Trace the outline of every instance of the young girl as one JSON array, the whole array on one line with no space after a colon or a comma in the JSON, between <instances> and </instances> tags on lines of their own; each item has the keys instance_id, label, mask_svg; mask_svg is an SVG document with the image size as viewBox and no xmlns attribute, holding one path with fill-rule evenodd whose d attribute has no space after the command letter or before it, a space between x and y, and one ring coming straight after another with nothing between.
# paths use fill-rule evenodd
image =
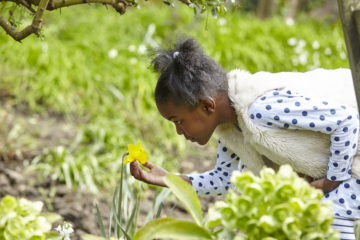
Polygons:
<instances>
[{"instance_id":1,"label":"young girl","mask_svg":"<svg viewBox=\"0 0 360 240\"><path fill-rule=\"evenodd\" d=\"M192 185L199 195L222 195L231 187L230 180L232 171L246 168L257 174L264 165L275 169L282 164L290 164L300 175L312 180L311 185L324 191L324 199L333 201L335 214L333 227L341 232L341 239L355 239L353 231L353 221L360 218L360 160L357 153L359 120L356 108L356 103L349 70L342 69L332 70L320 69L305 73L270 73L262 72L251 74L245 71L235 70L227 74L216 62L204 54L201 48L193 38L178 42L175 47L168 50L160 50L152 62L155 70L160 73L155 92L155 98L158 109L162 116L175 124L177 133L183 135L188 140L203 145L207 143L215 130L219 138L217 162L213 170L199 174L182 175L181 177ZM148 162L144 165L150 171L143 171L135 160L131 165L131 173L136 179L155 185L164 186L163 177L167 175L167 171Z\"/></svg>"}]
</instances>

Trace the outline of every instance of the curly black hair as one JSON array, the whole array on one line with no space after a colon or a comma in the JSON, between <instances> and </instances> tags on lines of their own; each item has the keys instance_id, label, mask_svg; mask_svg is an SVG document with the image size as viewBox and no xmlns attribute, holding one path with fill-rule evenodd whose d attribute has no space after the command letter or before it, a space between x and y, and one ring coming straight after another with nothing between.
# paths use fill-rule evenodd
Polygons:
<instances>
[{"instance_id":1,"label":"curly black hair","mask_svg":"<svg viewBox=\"0 0 360 240\"><path fill-rule=\"evenodd\" d=\"M178 39L174 47L170 47L169 49L159 49L155 50L155 56L152 61L151 64L155 71L160 73L155 90L155 99L157 103L162 102L171 101L175 104L180 105L187 105L193 107L197 106L200 100L206 99L214 97L218 92L227 93L228 87L226 73L220 65L211 58L205 55L201 47L195 39L191 38L185 39Z\"/></svg>"}]
</instances>

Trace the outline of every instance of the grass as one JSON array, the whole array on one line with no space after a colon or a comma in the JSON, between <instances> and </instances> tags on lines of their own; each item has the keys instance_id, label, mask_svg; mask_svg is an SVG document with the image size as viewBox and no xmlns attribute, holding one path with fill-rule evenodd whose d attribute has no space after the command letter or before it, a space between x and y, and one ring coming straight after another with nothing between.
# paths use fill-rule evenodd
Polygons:
<instances>
[{"instance_id":1,"label":"grass","mask_svg":"<svg viewBox=\"0 0 360 240\"><path fill-rule=\"evenodd\" d=\"M189 146L182 137L177 137L173 126L158 115L153 98L153 92L157 77L149 67L148 50L152 47L164 44L177 36L185 33L196 37L209 55L216 59L228 71L235 68L247 69L252 72L261 71L306 71L318 67L331 68L348 67L344 42L340 24L301 18L297 19L293 26L288 26L282 18L275 18L265 21L259 20L250 15L234 12L217 19L206 15L194 17L191 9L180 5L173 8L144 1L139 9L129 9L125 15L121 16L111 9L100 6L77 6L46 14L46 25L43 32L44 40L31 36L20 45L0 30L0 89L5 89L12 95L11 104L15 106L25 106L29 113L39 113L44 116L59 116L75 129L76 137L70 141L53 148L45 149L31 162L34 168L65 182L70 186L80 186L95 191L101 186L115 186L121 165L121 158L129 143L136 143L139 138L150 155L150 161L174 170L179 162L185 158L189 150ZM41 141L32 137L32 141ZM21 137L26 139L26 132Z\"/></svg>"}]
</instances>

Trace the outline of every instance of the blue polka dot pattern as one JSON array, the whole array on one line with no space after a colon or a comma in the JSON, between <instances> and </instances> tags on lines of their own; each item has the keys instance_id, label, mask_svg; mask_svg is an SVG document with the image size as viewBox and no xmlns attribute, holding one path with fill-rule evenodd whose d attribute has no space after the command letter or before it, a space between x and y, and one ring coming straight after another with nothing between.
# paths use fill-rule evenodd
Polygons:
<instances>
[{"instance_id":1,"label":"blue polka dot pattern","mask_svg":"<svg viewBox=\"0 0 360 240\"><path fill-rule=\"evenodd\" d=\"M349 108L342 105L338 105L324 99L319 101L314 98L308 98L288 89L279 89L281 90L271 91L264 94L267 100L263 101L255 100L248 108L250 116L259 113L262 115L261 119L252 119L256 124L272 128L282 128L289 129L309 130L316 131L331 135L330 152L327 174L328 178L335 177L339 181L345 180L351 177L348 171L357 146L356 146L358 135L358 121L354 121L354 116L358 115L355 109ZM290 96L287 91L291 92L291 98L287 98Z\"/></svg>"},{"instance_id":2,"label":"blue polka dot pattern","mask_svg":"<svg viewBox=\"0 0 360 240\"><path fill-rule=\"evenodd\" d=\"M199 196L203 195L210 196L219 196L225 194L229 188L233 187L230 182L231 174L234 170L241 170L245 168L245 166L240 159L233 151L221 143L223 142L219 140L218 142L217 163L214 169L210 171L198 174L191 174L187 175L191 181L194 188Z\"/></svg>"}]
</instances>

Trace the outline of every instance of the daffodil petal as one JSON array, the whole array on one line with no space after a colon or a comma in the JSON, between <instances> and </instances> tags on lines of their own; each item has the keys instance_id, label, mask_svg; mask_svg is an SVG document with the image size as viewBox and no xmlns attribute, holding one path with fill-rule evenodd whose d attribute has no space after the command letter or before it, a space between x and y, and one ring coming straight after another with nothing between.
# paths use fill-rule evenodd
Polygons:
<instances>
[{"instance_id":1,"label":"daffodil petal","mask_svg":"<svg viewBox=\"0 0 360 240\"><path fill-rule=\"evenodd\" d=\"M126 164L134 161L134 158L133 158L129 156L123 161L123 164Z\"/></svg>"},{"instance_id":2,"label":"daffodil petal","mask_svg":"<svg viewBox=\"0 0 360 240\"><path fill-rule=\"evenodd\" d=\"M147 162L147 158L148 158L147 152L142 149L140 141L138 141L136 145L130 144L128 144L128 153L129 151L128 158L123 162L126 163L131 162L135 160L135 159L139 161L141 164L145 164Z\"/></svg>"},{"instance_id":3,"label":"daffodil petal","mask_svg":"<svg viewBox=\"0 0 360 240\"><path fill-rule=\"evenodd\" d=\"M130 155L132 153L130 152L136 151L137 146L136 148L136 146L132 144L128 144L128 150Z\"/></svg>"},{"instance_id":4,"label":"daffodil petal","mask_svg":"<svg viewBox=\"0 0 360 240\"><path fill-rule=\"evenodd\" d=\"M147 161L148 156L147 152L143 151L142 151L139 156L138 161L140 161L141 164L145 164Z\"/></svg>"}]
</instances>

